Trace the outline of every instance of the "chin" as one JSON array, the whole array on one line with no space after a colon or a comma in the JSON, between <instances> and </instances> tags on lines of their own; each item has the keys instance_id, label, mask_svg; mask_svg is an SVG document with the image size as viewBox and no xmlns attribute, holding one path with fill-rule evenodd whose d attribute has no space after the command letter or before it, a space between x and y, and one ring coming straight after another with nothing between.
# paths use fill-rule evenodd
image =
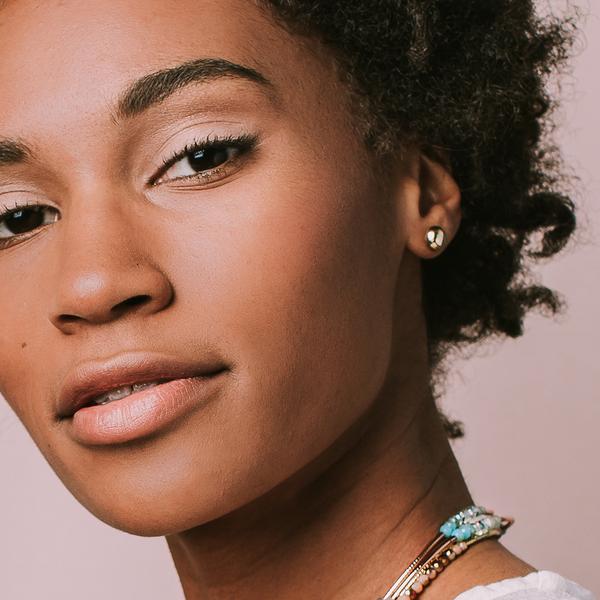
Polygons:
<instances>
[{"instance_id":1,"label":"chin","mask_svg":"<svg viewBox=\"0 0 600 600\"><path fill-rule=\"evenodd\" d=\"M208 497L198 493L193 496L180 489L164 489L159 493L141 490L121 490L117 490L108 498L100 498L95 495L89 496L76 495L77 500L92 514L101 521L113 528L137 536L148 537L165 536L182 532L218 519L236 508L238 504L232 499Z\"/></svg>"},{"instance_id":2,"label":"chin","mask_svg":"<svg viewBox=\"0 0 600 600\"><path fill-rule=\"evenodd\" d=\"M78 466L76 470L60 473L63 483L81 505L101 521L114 528L133 535L146 537L165 536L186 531L218 519L238 509L270 491L287 472L266 470L262 457L247 456L243 464L226 460L219 462L205 455L181 451L170 454L165 447L159 444L141 452L137 458L105 455L90 468Z\"/></svg>"}]
</instances>

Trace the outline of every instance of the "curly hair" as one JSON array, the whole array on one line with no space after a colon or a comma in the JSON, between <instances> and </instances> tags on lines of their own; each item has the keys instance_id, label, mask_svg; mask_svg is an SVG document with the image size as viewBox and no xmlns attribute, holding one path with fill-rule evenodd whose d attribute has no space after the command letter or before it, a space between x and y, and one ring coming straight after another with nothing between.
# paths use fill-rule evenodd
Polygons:
<instances>
[{"instance_id":1,"label":"curly hair","mask_svg":"<svg viewBox=\"0 0 600 600\"><path fill-rule=\"evenodd\" d=\"M289 31L319 38L335 54L343 79L354 96L366 143L375 156L384 159L396 150L414 144L435 157L445 157L462 193L462 223L456 236L442 256L422 264L423 307L427 323L428 347L433 381L442 379L442 360L449 350L493 336L521 336L525 314L534 307L552 315L565 305L557 293L533 281L526 261L549 257L564 248L576 226L574 202L561 190L560 156L547 139L552 124L549 118L554 103L547 89L548 77L564 63L574 40L575 18L540 17L530 0L260 0ZM445 420L450 437L461 436L460 426Z\"/></svg>"}]
</instances>

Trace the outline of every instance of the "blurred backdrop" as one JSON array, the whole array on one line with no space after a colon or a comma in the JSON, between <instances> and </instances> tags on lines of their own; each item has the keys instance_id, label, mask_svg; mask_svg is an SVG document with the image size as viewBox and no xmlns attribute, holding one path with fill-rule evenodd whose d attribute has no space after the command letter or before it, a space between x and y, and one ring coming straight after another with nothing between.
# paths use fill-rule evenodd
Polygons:
<instances>
[{"instance_id":1,"label":"blurred backdrop","mask_svg":"<svg viewBox=\"0 0 600 600\"><path fill-rule=\"evenodd\" d=\"M598 297L600 293L600 6L593 0L584 26L585 38L579 45L572 74L563 80L563 107L558 116L558 140L570 165L581 179L577 200L581 209L579 238L560 257L538 267L541 282L563 292L569 310L555 321L533 314L526 319L526 336L482 348L474 357L455 360L443 408L453 417L465 422L467 436L453 444L477 502L517 519L504 540L507 546L539 569L552 569L588 587L600 597L600 560L595 543L600 534L599 506L600 502L600 364L600 322ZM181 600L183 596L163 538L138 538L112 530L87 513L63 488L4 401L0 397L0 597L7 600L105 600Z\"/></svg>"}]
</instances>

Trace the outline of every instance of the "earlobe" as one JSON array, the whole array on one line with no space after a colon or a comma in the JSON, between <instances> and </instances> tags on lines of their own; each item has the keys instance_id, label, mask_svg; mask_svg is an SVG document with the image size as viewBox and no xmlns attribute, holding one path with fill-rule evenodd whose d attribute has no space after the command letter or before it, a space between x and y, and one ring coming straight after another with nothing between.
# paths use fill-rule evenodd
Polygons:
<instances>
[{"instance_id":1,"label":"earlobe","mask_svg":"<svg viewBox=\"0 0 600 600\"><path fill-rule=\"evenodd\" d=\"M427 259L432 258L442 253L456 234L460 225L461 217L461 196L459 188L451 173L446 166L421 154L419 158L418 179L420 193L418 198L405 198L408 203L405 214L407 221L405 225L407 234L406 241L407 248L420 258Z\"/></svg>"}]
</instances>

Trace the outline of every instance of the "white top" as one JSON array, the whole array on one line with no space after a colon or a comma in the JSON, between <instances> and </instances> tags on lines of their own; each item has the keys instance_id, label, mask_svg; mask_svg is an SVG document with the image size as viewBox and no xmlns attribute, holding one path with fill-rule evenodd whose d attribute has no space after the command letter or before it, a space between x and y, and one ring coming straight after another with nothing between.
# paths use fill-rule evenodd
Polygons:
<instances>
[{"instance_id":1,"label":"white top","mask_svg":"<svg viewBox=\"0 0 600 600\"><path fill-rule=\"evenodd\" d=\"M488 585L474 587L458 595L455 600L596 600L594 594L576 583L550 571L537 571L526 576L507 579Z\"/></svg>"}]
</instances>

